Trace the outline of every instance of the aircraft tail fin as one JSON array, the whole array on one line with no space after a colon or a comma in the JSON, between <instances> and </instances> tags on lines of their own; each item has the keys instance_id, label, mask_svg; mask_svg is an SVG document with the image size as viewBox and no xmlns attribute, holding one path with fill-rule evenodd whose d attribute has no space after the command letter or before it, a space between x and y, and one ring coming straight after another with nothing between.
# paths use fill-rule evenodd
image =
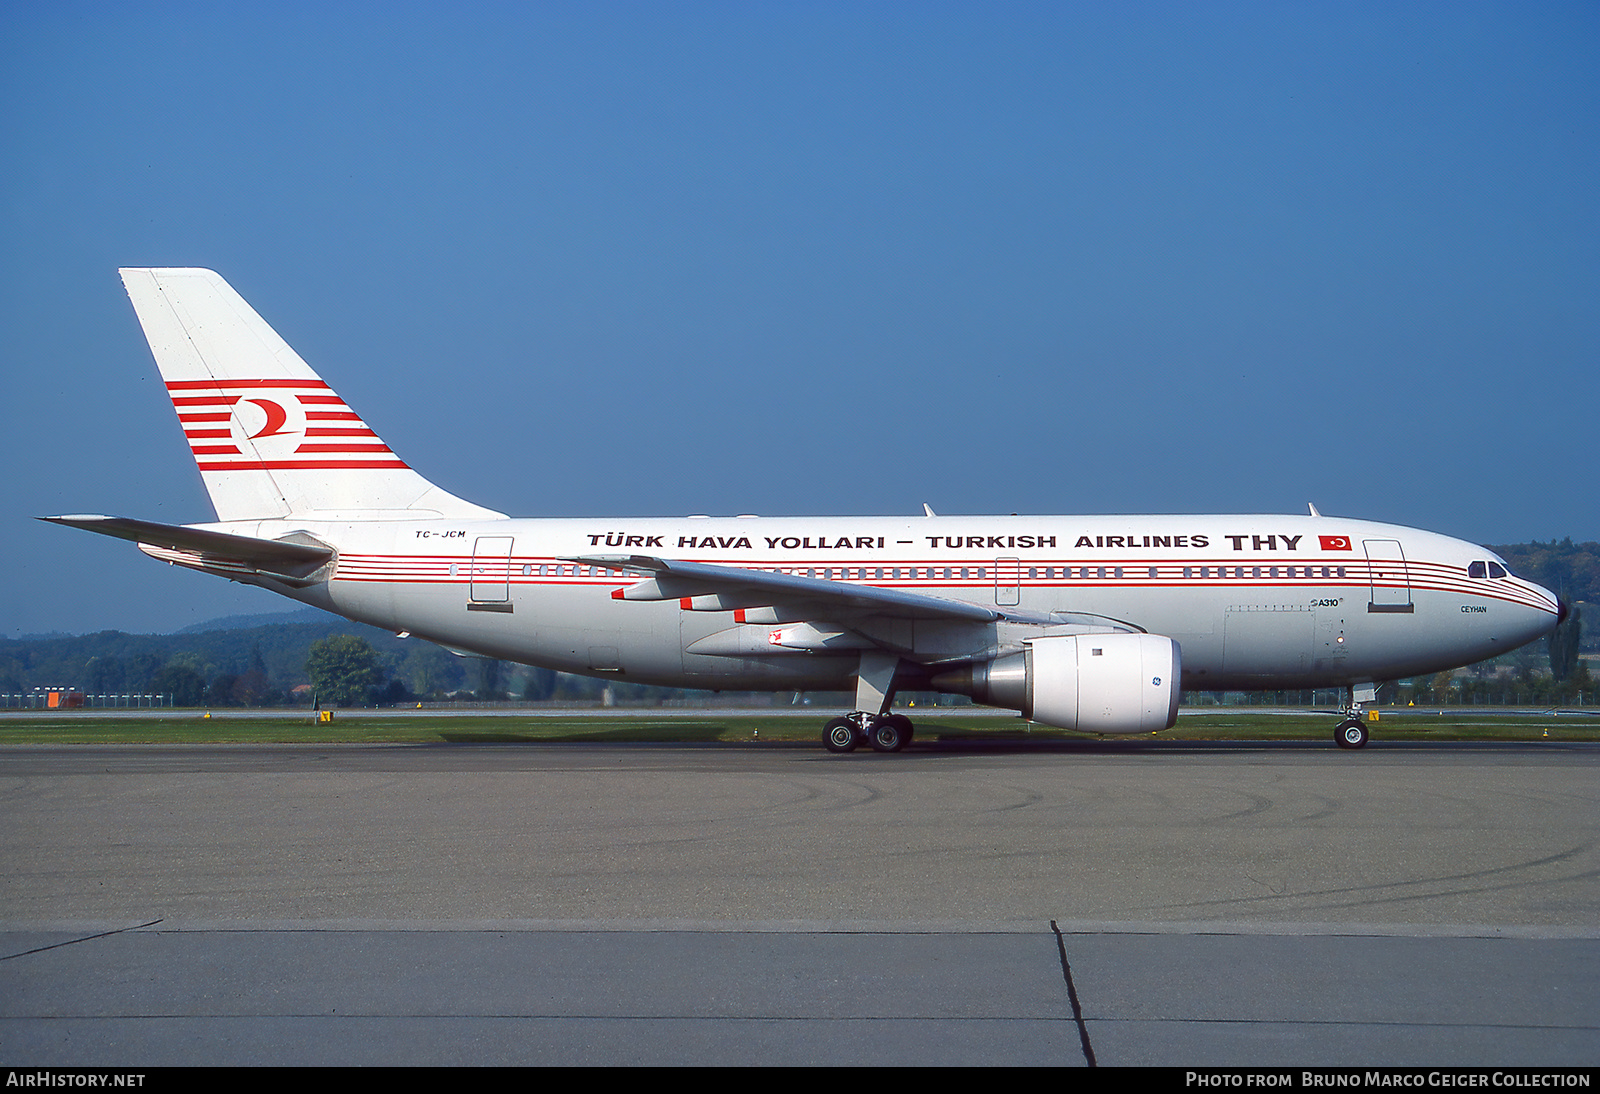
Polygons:
<instances>
[{"instance_id":1,"label":"aircraft tail fin","mask_svg":"<svg viewBox=\"0 0 1600 1094\"><path fill-rule=\"evenodd\" d=\"M445 492L406 465L217 273L202 269L126 268L120 272L220 521L297 517L312 520L364 520L438 517L493 519L505 516Z\"/></svg>"}]
</instances>

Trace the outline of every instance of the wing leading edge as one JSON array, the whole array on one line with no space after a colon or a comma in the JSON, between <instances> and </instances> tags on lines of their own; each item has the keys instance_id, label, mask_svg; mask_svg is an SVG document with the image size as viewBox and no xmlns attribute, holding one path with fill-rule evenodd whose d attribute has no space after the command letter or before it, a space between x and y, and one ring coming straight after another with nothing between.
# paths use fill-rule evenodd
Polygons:
<instances>
[{"instance_id":1,"label":"wing leading edge","mask_svg":"<svg viewBox=\"0 0 1600 1094\"><path fill-rule=\"evenodd\" d=\"M1017 617L979 605L893 589L803 577L764 570L730 567L636 555L620 556L590 555L571 557L570 561L651 575L642 583L614 591L613 598L638 601L689 600L695 610L734 610L761 607L793 607L800 617L832 613L876 615L891 618L986 623Z\"/></svg>"}]
</instances>

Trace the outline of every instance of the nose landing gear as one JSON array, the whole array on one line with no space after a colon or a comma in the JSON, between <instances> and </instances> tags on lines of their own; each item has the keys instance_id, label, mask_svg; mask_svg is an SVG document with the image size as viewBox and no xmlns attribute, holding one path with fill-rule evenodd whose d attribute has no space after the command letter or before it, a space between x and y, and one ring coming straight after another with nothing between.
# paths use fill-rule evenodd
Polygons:
<instances>
[{"instance_id":1,"label":"nose landing gear","mask_svg":"<svg viewBox=\"0 0 1600 1094\"><path fill-rule=\"evenodd\" d=\"M1348 701L1344 719L1339 722L1335 730L1335 741L1341 749L1361 749L1368 743L1369 733L1364 715L1364 704L1376 702L1376 686L1372 684L1351 685L1346 690Z\"/></svg>"},{"instance_id":2,"label":"nose landing gear","mask_svg":"<svg viewBox=\"0 0 1600 1094\"><path fill-rule=\"evenodd\" d=\"M1361 749L1368 743L1369 734L1365 723L1358 718L1348 718L1338 724L1335 733L1336 742L1341 749Z\"/></svg>"}]
</instances>

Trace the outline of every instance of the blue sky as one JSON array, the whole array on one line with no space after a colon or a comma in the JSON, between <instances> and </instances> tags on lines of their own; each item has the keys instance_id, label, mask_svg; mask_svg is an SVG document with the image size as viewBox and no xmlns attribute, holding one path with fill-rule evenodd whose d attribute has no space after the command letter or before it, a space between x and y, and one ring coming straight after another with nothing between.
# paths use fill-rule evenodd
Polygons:
<instances>
[{"instance_id":1,"label":"blue sky","mask_svg":"<svg viewBox=\"0 0 1600 1094\"><path fill-rule=\"evenodd\" d=\"M0 363L5 409L0 633L169 629L230 612L277 610L277 597L160 566L123 544L32 522L39 513L104 512L183 523L211 513L115 270L121 264L217 268L407 461L451 491L515 515L799 514L1063 512L1327 512L1412 524L1482 542L1600 537L1593 496L1600 308L1600 7L1592 3L871 3L165 4L0 1Z\"/></svg>"}]
</instances>

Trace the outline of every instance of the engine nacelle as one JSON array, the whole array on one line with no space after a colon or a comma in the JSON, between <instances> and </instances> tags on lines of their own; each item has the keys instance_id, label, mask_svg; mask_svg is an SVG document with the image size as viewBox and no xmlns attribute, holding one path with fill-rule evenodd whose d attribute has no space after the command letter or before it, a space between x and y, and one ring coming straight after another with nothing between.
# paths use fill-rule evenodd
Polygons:
<instances>
[{"instance_id":1,"label":"engine nacelle","mask_svg":"<svg viewBox=\"0 0 1600 1094\"><path fill-rule=\"evenodd\" d=\"M967 694L980 702L1019 710L1028 719L1060 728L1110 734L1155 732L1175 725L1180 695L1181 654L1179 644L1167 637L1140 633L1100 633L1083 635L1042 637L1026 643L1024 652L934 678L935 688Z\"/></svg>"}]
</instances>

